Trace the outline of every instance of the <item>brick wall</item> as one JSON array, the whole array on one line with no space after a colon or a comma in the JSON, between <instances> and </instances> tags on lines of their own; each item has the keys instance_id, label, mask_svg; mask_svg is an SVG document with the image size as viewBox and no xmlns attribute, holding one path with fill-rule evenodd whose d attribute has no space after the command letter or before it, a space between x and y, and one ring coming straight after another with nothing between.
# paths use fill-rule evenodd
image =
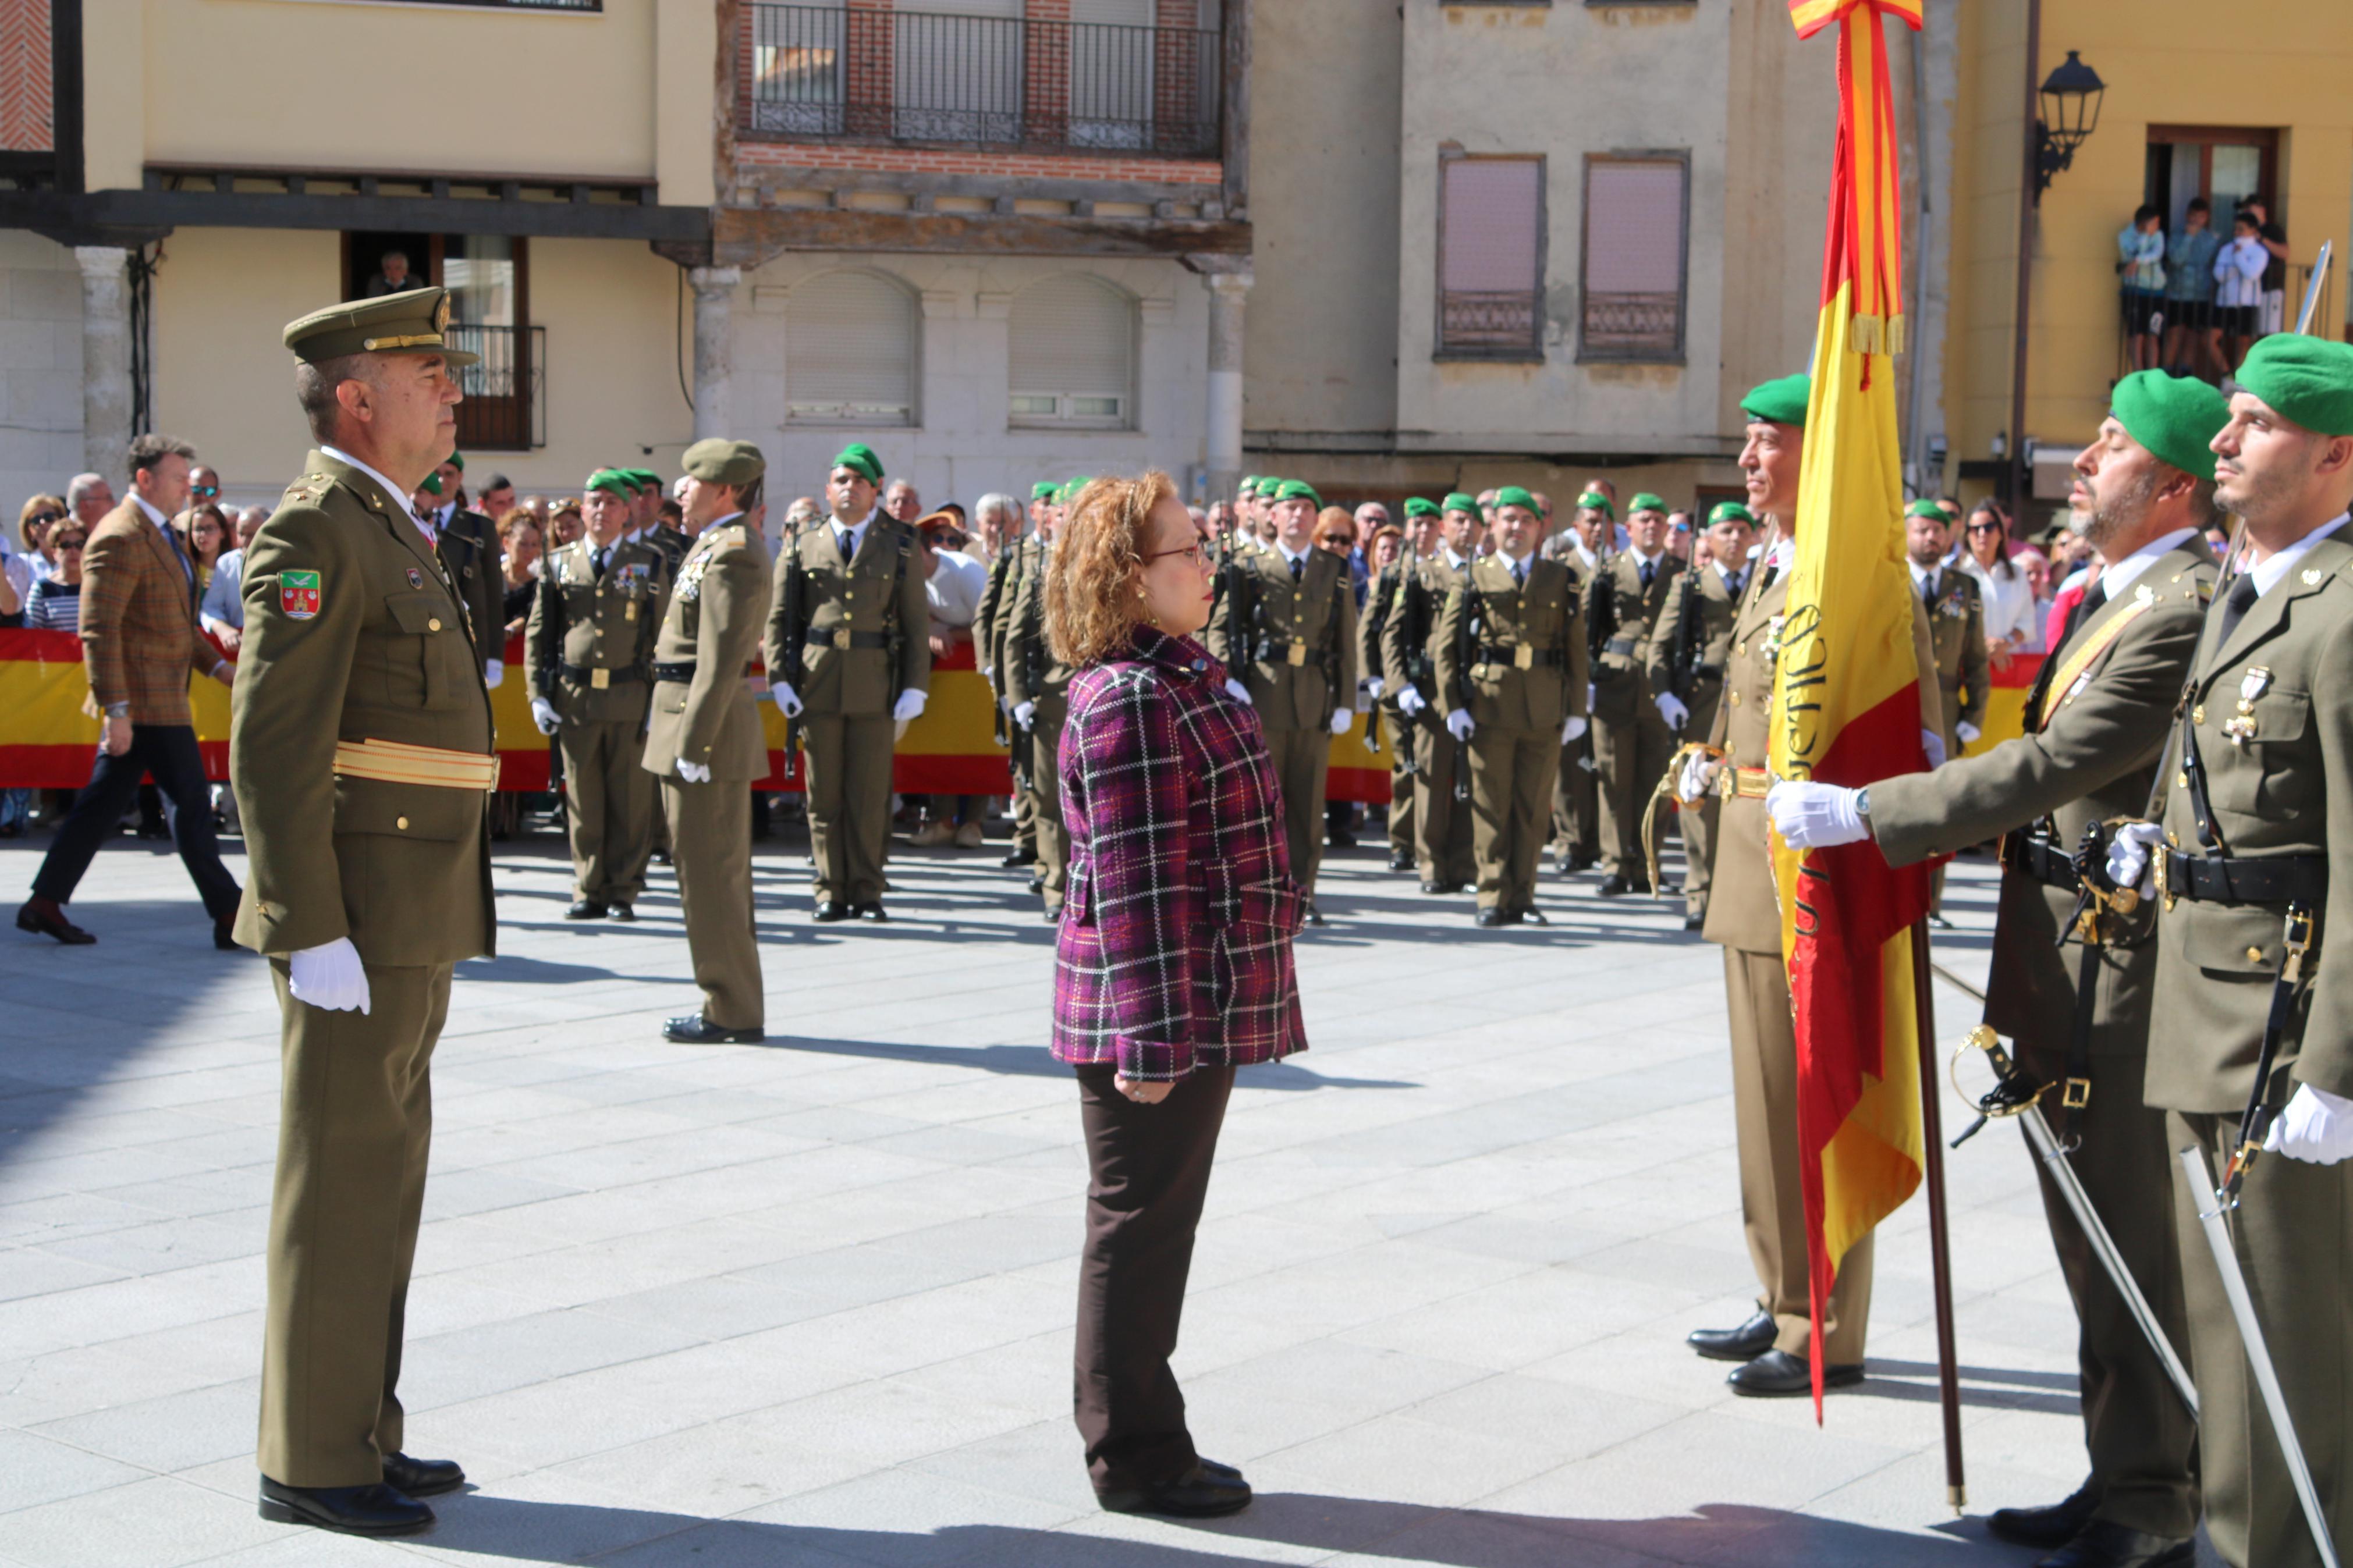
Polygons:
<instances>
[{"instance_id":1,"label":"brick wall","mask_svg":"<svg viewBox=\"0 0 2353 1568\"><path fill-rule=\"evenodd\" d=\"M0 0L0 152L54 152L52 112L52 60L48 0Z\"/></svg>"}]
</instances>

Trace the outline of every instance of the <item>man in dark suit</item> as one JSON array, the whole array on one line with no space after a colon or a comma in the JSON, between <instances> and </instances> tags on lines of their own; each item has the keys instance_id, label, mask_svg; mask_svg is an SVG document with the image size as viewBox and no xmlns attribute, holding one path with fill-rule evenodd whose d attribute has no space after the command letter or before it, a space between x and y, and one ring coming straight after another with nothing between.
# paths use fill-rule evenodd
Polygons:
<instances>
[{"instance_id":1,"label":"man in dark suit","mask_svg":"<svg viewBox=\"0 0 2353 1568\"><path fill-rule=\"evenodd\" d=\"M79 625L92 702L104 720L103 740L90 779L60 827L16 921L17 927L73 946L95 942L95 936L69 921L63 910L100 844L112 837L143 775L152 773L169 804L171 832L211 918L216 947L234 950L230 931L241 890L219 858L204 766L193 727L188 685L191 669L230 685L233 671L199 628L195 570L168 521L187 500L192 447L152 433L136 438L130 447L132 495L107 515L87 541Z\"/></svg>"}]
</instances>

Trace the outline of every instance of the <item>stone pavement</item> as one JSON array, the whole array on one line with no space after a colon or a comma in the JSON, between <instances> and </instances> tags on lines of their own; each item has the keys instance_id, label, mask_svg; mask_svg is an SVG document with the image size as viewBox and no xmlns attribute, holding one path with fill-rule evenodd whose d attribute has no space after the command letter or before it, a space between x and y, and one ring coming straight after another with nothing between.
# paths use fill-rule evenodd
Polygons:
<instances>
[{"instance_id":1,"label":"stone pavement","mask_svg":"<svg viewBox=\"0 0 2353 1568\"><path fill-rule=\"evenodd\" d=\"M1170 1568L1197 1563L1529 1565L2025 1563L1944 1506L1923 1201L1882 1233L1869 1382L1827 1405L1737 1400L1680 1339L1747 1312L1717 950L1680 931L1680 905L1597 900L1589 878L1543 884L1551 929L1475 932L1465 902L1424 900L1362 849L1326 863L1322 905L1335 922L1299 943L1311 1052L1240 1076L1198 1254L1178 1367L1205 1451L1247 1467L1260 1500L1238 1519L1194 1527L1094 1510L1070 1420L1069 1359L1084 1169L1071 1083L1045 1055L1051 934L997 856L903 849L889 928L810 926L798 848L765 845L756 868L773 1031L765 1047L680 1048L654 1037L659 1019L694 1005L670 878L659 871L637 927L565 925L566 867L548 835L499 849L502 956L462 966L436 1071L438 1122L402 1384L416 1451L462 1459L480 1489L440 1500L438 1534L371 1544L260 1522L252 1506L262 1247L277 1110L277 1020L259 962L215 952L176 858L124 839L102 855L72 910L101 943L69 951L7 931L0 963L0 1561L39 1568L438 1562ZM2016 1134L1999 1129L1950 1155L1971 1510L2056 1500L2082 1476L2069 1310ZM1981 973L1991 889L1982 864L1955 871L1943 961ZM0 886L28 884L39 842L0 852ZM1971 1016L1940 987L1947 1036Z\"/></svg>"}]
</instances>

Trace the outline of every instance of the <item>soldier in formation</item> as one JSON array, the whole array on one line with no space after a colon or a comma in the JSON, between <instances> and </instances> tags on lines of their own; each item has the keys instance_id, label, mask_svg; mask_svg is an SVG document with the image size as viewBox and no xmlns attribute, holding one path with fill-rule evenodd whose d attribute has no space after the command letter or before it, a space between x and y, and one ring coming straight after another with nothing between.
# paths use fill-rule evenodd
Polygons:
<instances>
[{"instance_id":1,"label":"soldier in formation","mask_svg":"<svg viewBox=\"0 0 2353 1568\"><path fill-rule=\"evenodd\" d=\"M1733 625L1750 570L1749 552L1754 539L1756 516L1741 502L1725 501L1711 510L1706 533L1712 560L1706 568L1677 574L1662 606L1658 629L1647 650L1646 668L1656 708L1672 734L1686 743L1713 731L1733 644ZM1684 881L1685 931L1701 931L1705 922L1717 803L1712 795L1677 812L1685 858Z\"/></svg>"},{"instance_id":2,"label":"soldier in formation","mask_svg":"<svg viewBox=\"0 0 2353 1568\"><path fill-rule=\"evenodd\" d=\"M1610 557L1589 581L1586 592L1586 629L1595 686L1593 735L1599 798L1599 832L1603 898L1651 890L1641 837L1643 812L1667 764L1672 745L1669 725L1654 700L1645 650L1683 565L1667 552L1667 508L1658 496L1643 491L1629 503L1630 548Z\"/></svg>"},{"instance_id":3,"label":"soldier in formation","mask_svg":"<svg viewBox=\"0 0 2353 1568\"><path fill-rule=\"evenodd\" d=\"M1022 544L1025 558L1004 601L1000 603L1003 689L1023 784L1023 798L1035 833L1036 851L1031 890L1043 896L1045 920L1059 921L1068 881L1069 841L1060 806L1059 754L1066 711L1065 692L1073 671L1055 656L1047 635L1044 588L1060 525L1090 479L1079 478L1058 489L1036 535Z\"/></svg>"}]
</instances>

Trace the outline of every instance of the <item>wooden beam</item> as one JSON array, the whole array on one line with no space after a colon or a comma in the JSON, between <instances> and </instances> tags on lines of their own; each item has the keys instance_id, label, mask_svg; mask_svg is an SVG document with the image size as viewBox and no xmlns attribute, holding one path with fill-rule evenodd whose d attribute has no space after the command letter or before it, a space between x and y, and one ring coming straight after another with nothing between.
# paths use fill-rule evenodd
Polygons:
<instances>
[{"instance_id":1,"label":"wooden beam","mask_svg":"<svg viewBox=\"0 0 2353 1568\"><path fill-rule=\"evenodd\" d=\"M1252 0L1223 0L1223 61L1220 79L1222 188L1226 218L1246 222L1249 213L1250 108L1249 91L1251 65L1250 28Z\"/></svg>"},{"instance_id":2,"label":"wooden beam","mask_svg":"<svg viewBox=\"0 0 2353 1568\"><path fill-rule=\"evenodd\" d=\"M1133 257L1180 259L1189 255L1249 253L1251 239L1249 225L1229 222L1169 222L988 214L945 214L810 207L807 208L722 208L713 215L712 247L714 264L754 267L787 251L875 251L945 254Z\"/></svg>"}]
</instances>

